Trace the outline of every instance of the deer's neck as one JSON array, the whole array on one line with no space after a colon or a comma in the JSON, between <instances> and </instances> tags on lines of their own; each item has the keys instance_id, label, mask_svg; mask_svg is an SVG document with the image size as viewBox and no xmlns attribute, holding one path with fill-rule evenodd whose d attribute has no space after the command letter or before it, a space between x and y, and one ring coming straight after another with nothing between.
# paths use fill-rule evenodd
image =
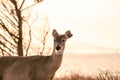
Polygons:
<instances>
[{"instance_id":1,"label":"deer's neck","mask_svg":"<svg viewBox=\"0 0 120 80\"><path fill-rule=\"evenodd\" d=\"M56 70L60 67L62 60L64 50L60 51L55 51L57 50L53 49L52 57L51 61L52 59L52 66L54 70Z\"/></svg>"}]
</instances>

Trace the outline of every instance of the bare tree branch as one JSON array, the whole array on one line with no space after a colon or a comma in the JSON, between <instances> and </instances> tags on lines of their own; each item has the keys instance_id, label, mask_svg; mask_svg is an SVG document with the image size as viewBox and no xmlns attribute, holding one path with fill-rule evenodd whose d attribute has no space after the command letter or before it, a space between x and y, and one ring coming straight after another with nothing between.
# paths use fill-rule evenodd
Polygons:
<instances>
[{"instance_id":1,"label":"bare tree branch","mask_svg":"<svg viewBox=\"0 0 120 80\"><path fill-rule=\"evenodd\" d=\"M2 16L0 16L0 17L4 19L8 22L9 22L10 25L13 26L16 31L19 29L15 26L18 26L14 23L15 22L11 20L13 19L11 19L3 13L4 17ZM1 13L2 13L2 12L1 11Z\"/></svg>"},{"instance_id":2,"label":"bare tree branch","mask_svg":"<svg viewBox=\"0 0 120 80\"><path fill-rule=\"evenodd\" d=\"M31 25L30 25L28 21L23 19L24 23L25 21L29 28L29 39L28 46L27 47L25 56L29 55L28 54L28 51L30 47L32 39L31 31L31 27L33 26L30 26L39 18L37 16L36 19L33 20L31 24Z\"/></svg>"},{"instance_id":3,"label":"bare tree branch","mask_svg":"<svg viewBox=\"0 0 120 80\"><path fill-rule=\"evenodd\" d=\"M18 29L19 27L18 32L18 36L19 34L18 39L18 44L17 42L18 46L17 51L19 56L23 56L23 43L22 36L23 38L22 31L22 26L23 28L22 23L23 25L22 20L22 15L20 9L18 8L16 0L10 0L13 4L15 8L17 19L18 17Z\"/></svg>"},{"instance_id":4,"label":"bare tree branch","mask_svg":"<svg viewBox=\"0 0 120 80\"><path fill-rule=\"evenodd\" d=\"M26 55L25 56L29 55L28 54L28 50L29 50L32 39L31 32L31 28L30 24L26 21L25 21L27 24L29 28L29 40L28 45L26 51Z\"/></svg>"},{"instance_id":5,"label":"bare tree branch","mask_svg":"<svg viewBox=\"0 0 120 80\"><path fill-rule=\"evenodd\" d=\"M23 11L32 7L36 5L37 4L39 3L34 3L34 4L27 7L21 10L22 11Z\"/></svg>"},{"instance_id":6,"label":"bare tree branch","mask_svg":"<svg viewBox=\"0 0 120 80\"><path fill-rule=\"evenodd\" d=\"M6 48L11 52L14 53L11 49L2 42L0 40L0 44L4 46Z\"/></svg>"},{"instance_id":7,"label":"bare tree branch","mask_svg":"<svg viewBox=\"0 0 120 80\"><path fill-rule=\"evenodd\" d=\"M44 1L42 0L34 0L34 2L38 3Z\"/></svg>"},{"instance_id":8,"label":"bare tree branch","mask_svg":"<svg viewBox=\"0 0 120 80\"><path fill-rule=\"evenodd\" d=\"M6 10L8 13L8 14L12 15L10 16L14 18L14 20L16 20L17 22L17 20L14 15L14 10L13 9L9 10L8 11L8 7L2 2L1 2L3 6ZM10 20L11 20L12 23L14 23L14 21L13 21L10 19L8 17L8 15L7 17L2 11L0 11L4 14L2 15L5 15L6 19L7 18ZM10 5L9 4L9 6L10 6ZM5 10L4 9L4 11L5 11ZM16 24L14 24L14 25L15 25Z\"/></svg>"},{"instance_id":9,"label":"bare tree branch","mask_svg":"<svg viewBox=\"0 0 120 80\"><path fill-rule=\"evenodd\" d=\"M0 10L1 13L2 13L2 15L7 19L12 22L12 24L14 24L15 26L18 26L15 24L15 21L16 21L17 24L18 20L15 17L14 15L11 15L11 13L10 12L5 12ZM5 13L8 13L8 15L6 15ZM15 20L14 22L13 19ZM13 18L12 20L11 18ZM10 18L10 17L12 17ZM8 16L9 15L9 16Z\"/></svg>"},{"instance_id":10,"label":"bare tree branch","mask_svg":"<svg viewBox=\"0 0 120 80\"><path fill-rule=\"evenodd\" d=\"M13 56L12 55L0 46L1 52L2 50L2 53L3 57L6 52L9 56ZM4 54L4 52L5 52L5 53Z\"/></svg>"},{"instance_id":11,"label":"bare tree branch","mask_svg":"<svg viewBox=\"0 0 120 80\"><path fill-rule=\"evenodd\" d=\"M0 33L0 35L3 39L9 43L14 47L17 48L16 46L7 39L2 35Z\"/></svg>"},{"instance_id":12,"label":"bare tree branch","mask_svg":"<svg viewBox=\"0 0 120 80\"><path fill-rule=\"evenodd\" d=\"M42 50L40 53L42 55L45 49L46 42L45 42L48 34L49 33L44 31L44 37L42 41L43 45Z\"/></svg>"},{"instance_id":13,"label":"bare tree branch","mask_svg":"<svg viewBox=\"0 0 120 80\"><path fill-rule=\"evenodd\" d=\"M21 9L25 1L26 0L23 0L21 5L19 9Z\"/></svg>"},{"instance_id":14,"label":"bare tree branch","mask_svg":"<svg viewBox=\"0 0 120 80\"><path fill-rule=\"evenodd\" d=\"M16 40L12 37L18 38L18 37L11 33L5 25L3 21L0 19L0 24L9 34L15 42L16 44Z\"/></svg>"},{"instance_id":15,"label":"bare tree branch","mask_svg":"<svg viewBox=\"0 0 120 80\"><path fill-rule=\"evenodd\" d=\"M15 5L13 6L18 6L15 4L17 4L15 0L9 0Z\"/></svg>"},{"instance_id":16,"label":"bare tree branch","mask_svg":"<svg viewBox=\"0 0 120 80\"><path fill-rule=\"evenodd\" d=\"M22 11L23 11L34 6L39 3L43 1L44 0L34 0L35 3L21 10Z\"/></svg>"},{"instance_id":17,"label":"bare tree branch","mask_svg":"<svg viewBox=\"0 0 120 80\"><path fill-rule=\"evenodd\" d=\"M4 52L3 49L0 48L2 53L2 56L4 56Z\"/></svg>"},{"instance_id":18,"label":"bare tree branch","mask_svg":"<svg viewBox=\"0 0 120 80\"><path fill-rule=\"evenodd\" d=\"M47 17L45 18L45 22L46 22L44 25L46 27L47 25L48 29L44 28L44 34L43 33L44 36L42 42L43 43L43 48L42 48L42 51L40 52L42 56L43 53L45 49L45 46L46 46L46 40L50 27L49 26L48 18ZM46 31L46 30L48 30ZM47 23L47 24L46 24Z\"/></svg>"},{"instance_id":19,"label":"bare tree branch","mask_svg":"<svg viewBox=\"0 0 120 80\"><path fill-rule=\"evenodd\" d=\"M4 8L9 12L8 8L6 6L3 2L1 2Z\"/></svg>"},{"instance_id":20,"label":"bare tree branch","mask_svg":"<svg viewBox=\"0 0 120 80\"><path fill-rule=\"evenodd\" d=\"M31 34L32 34L31 31L31 25L32 23L27 22L27 20L29 18L26 18L21 14L24 14L24 10L31 8L42 1L44 0L34 0L33 4L24 8L22 7L26 4L23 3L26 3L25 0L17 1L19 0L6 0L6 2L2 1L1 0L2 4L1 2L2 9L0 11L1 15L0 13L0 28L3 30L0 35L1 40L0 41L0 48L2 52L3 55L8 55L12 56L10 55L16 53L19 55L17 56L23 56L23 51L26 50L26 52L25 56L27 56L30 48L31 46L32 37ZM26 28L29 29L27 33L27 35L30 37L26 38L30 40L28 42L24 42L24 35L21 35L24 33L22 28L23 28L23 23L28 24L24 27L28 27ZM46 43L45 44L48 32L47 30L44 30L43 35L44 38L41 39L44 39L40 42L43 43L43 47L42 51L44 51ZM23 47L24 46L27 48L23 49ZM37 20L33 20L34 23ZM45 25L46 24L42 25L45 26ZM20 1L20 6L19 4ZM23 19L27 19L25 20Z\"/></svg>"}]
</instances>

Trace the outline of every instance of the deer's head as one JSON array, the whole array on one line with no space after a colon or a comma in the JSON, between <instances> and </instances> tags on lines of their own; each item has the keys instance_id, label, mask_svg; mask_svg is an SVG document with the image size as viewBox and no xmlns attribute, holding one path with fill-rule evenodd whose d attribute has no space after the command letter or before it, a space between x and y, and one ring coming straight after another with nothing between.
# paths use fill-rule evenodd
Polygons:
<instances>
[{"instance_id":1,"label":"deer's head","mask_svg":"<svg viewBox=\"0 0 120 80\"><path fill-rule=\"evenodd\" d=\"M54 29L52 33L54 40L54 47L56 51L64 51L65 43L67 39L72 37L72 35L69 29L67 32L66 30L65 34L59 35L61 34L57 34L59 33Z\"/></svg>"}]
</instances>

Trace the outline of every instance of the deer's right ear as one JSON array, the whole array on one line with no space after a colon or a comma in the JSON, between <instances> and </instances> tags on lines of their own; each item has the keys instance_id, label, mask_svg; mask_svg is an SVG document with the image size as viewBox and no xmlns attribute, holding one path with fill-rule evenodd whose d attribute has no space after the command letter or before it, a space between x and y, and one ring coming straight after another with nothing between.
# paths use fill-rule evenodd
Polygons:
<instances>
[{"instance_id":1,"label":"deer's right ear","mask_svg":"<svg viewBox=\"0 0 120 80\"><path fill-rule=\"evenodd\" d=\"M73 35L69 29L68 32L67 30L65 34L66 38L69 38L73 36Z\"/></svg>"},{"instance_id":2,"label":"deer's right ear","mask_svg":"<svg viewBox=\"0 0 120 80\"><path fill-rule=\"evenodd\" d=\"M54 29L52 33L53 37L54 37L58 36L58 32Z\"/></svg>"}]
</instances>

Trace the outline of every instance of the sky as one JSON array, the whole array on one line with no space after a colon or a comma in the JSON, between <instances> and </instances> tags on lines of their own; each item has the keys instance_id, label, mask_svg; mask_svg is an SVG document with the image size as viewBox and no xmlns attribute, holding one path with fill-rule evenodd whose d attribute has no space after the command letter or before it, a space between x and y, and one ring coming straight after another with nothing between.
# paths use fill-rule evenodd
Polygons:
<instances>
[{"instance_id":1,"label":"sky","mask_svg":"<svg viewBox=\"0 0 120 80\"><path fill-rule=\"evenodd\" d=\"M59 31L57 32L63 33L67 30L71 30L72 34L73 32L73 36L68 42L68 47L74 48L80 50L81 46L89 47L89 49L91 45L92 47L109 48L114 48L119 49L120 47L120 4L120 0L45 0L38 6L37 11L39 12L44 11L44 12L48 17L50 24L50 26L53 30L54 28Z\"/></svg>"}]
</instances>

